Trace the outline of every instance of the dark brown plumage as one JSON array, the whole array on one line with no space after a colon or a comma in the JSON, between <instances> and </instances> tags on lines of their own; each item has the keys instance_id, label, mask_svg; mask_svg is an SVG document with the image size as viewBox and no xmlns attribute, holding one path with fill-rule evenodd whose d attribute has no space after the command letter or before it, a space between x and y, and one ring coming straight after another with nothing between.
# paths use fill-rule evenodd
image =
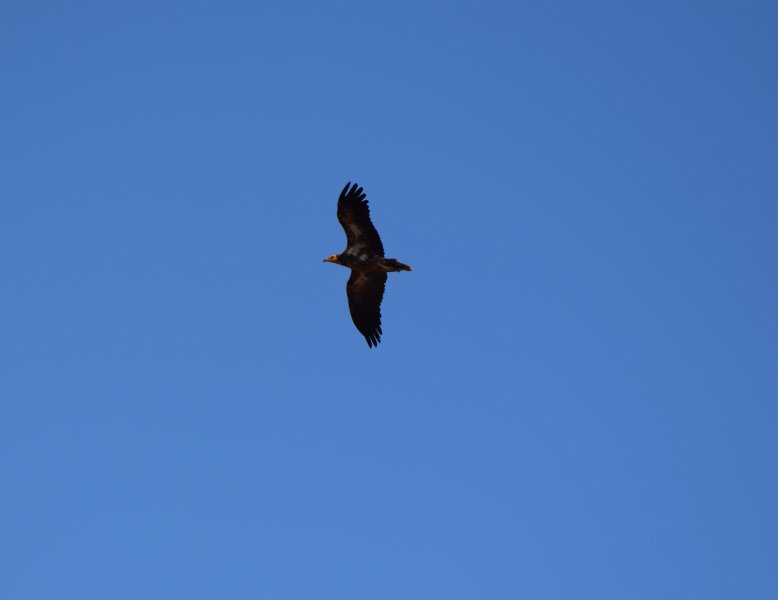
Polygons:
<instances>
[{"instance_id":1,"label":"dark brown plumage","mask_svg":"<svg viewBox=\"0 0 778 600\"><path fill-rule=\"evenodd\" d=\"M338 202L337 216L346 234L347 246L344 252L335 255L323 260L350 268L352 272L347 284L347 296L352 320L371 348L379 343L382 335L380 306L382 301L388 272L399 271L412 271L411 267L396 260L385 258L383 244L370 218L368 202L362 188L349 182L341 192Z\"/></svg>"}]
</instances>

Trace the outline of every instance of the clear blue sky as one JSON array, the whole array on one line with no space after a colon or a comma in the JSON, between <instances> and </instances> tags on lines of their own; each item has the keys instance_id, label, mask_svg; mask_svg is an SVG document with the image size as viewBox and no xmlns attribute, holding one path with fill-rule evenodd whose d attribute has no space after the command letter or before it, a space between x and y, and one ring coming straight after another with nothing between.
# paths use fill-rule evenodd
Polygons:
<instances>
[{"instance_id":1,"label":"clear blue sky","mask_svg":"<svg viewBox=\"0 0 778 600\"><path fill-rule=\"evenodd\" d=\"M0 11L0 484L0 595L4 600L335 599L774 599L778 597L778 13L774 2L562 2L4 3ZM384 301L384 343L372 351L350 323L345 294L347 270L321 262L346 244L335 214L338 193L348 179L364 185L388 254L414 266L414 272L391 275Z\"/></svg>"}]
</instances>

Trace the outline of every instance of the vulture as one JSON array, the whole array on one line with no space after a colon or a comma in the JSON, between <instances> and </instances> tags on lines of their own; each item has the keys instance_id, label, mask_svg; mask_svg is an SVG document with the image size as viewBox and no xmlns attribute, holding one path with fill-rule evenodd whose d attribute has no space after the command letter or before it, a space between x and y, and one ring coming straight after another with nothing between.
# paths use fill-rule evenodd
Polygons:
<instances>
[{"instance_id":1,"label":"vulture","mask_svg":"<svg viewBox=\"0 0 778 600\"><path fill-rule=\"evenodd\" d=\"M383 245L377 231L371 221L367 199L362 187L348 182L338 198L337 217L345 232L347 240L346 250L339 254L335 254L323 260L352 269L346 288L350 314L357 329L365 338L370 348L378 345L382 336L380 306L382 301L388 272L412 271L411 267L392 258L385 258Z\"/></svg>"}]
</instances>

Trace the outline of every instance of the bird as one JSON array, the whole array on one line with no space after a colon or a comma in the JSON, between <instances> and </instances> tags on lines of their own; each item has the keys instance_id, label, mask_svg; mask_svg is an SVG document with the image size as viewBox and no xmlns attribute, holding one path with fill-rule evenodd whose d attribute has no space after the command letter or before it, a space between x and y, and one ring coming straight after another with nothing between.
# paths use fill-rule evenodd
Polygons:
<instances>
[{"instance_id":1,"label":"bird","mask_svg":"<svg viewBox=\"0 0 778 600\"><path fill-rule=\"evenodd\" d=\"M345 232L347 240L346 249L341 253L325 258L324 262L334 263L352 269L346 288L350 315L358 331L365 337L369 348L377 347L382 335L380 306L383 298L388 272L413 271L412 267L392 258L385 258L383 244L370 218L368 201L362 187L355 183L348 182L339 195L337 209L337 217Z\"/></svg>"}]
</instances>

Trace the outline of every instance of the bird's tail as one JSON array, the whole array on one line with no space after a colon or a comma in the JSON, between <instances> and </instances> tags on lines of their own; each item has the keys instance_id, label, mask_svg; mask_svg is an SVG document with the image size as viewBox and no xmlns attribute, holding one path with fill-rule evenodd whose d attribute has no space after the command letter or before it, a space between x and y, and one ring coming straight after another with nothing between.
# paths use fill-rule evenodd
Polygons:
<instances>
[{"instance_id":1,"label":"bird's tail","mask_svg":"<svg viewBox=\"0 0 778 600\"><path fill-rule=\"evenodd\" d=\"M408 265L402 263L395 259L386 259L385 263L387 267L394 271L412 271L413 269Z\"/></svg>"}]
</instances>

